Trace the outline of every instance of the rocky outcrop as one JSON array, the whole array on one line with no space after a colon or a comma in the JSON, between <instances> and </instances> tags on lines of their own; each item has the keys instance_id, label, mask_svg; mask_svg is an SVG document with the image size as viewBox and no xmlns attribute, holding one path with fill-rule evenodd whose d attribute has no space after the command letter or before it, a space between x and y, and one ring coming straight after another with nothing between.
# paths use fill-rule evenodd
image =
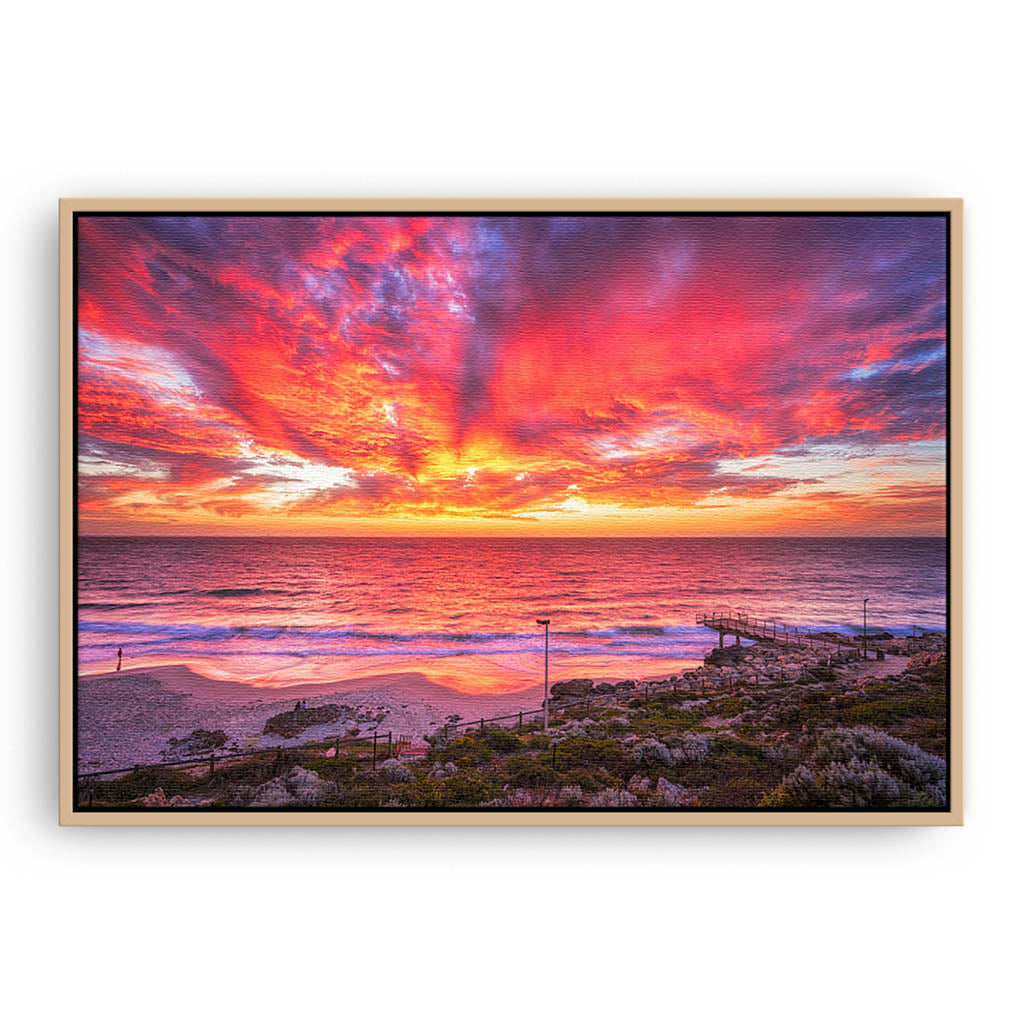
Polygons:
<instances>
[{"instance_id":1,"label":"rocky outcrop","mask_svg":"<svg viewBox=\"0 0 1024 1024\"><path fill-rule=\"evenodd\" d=\"M318 707L308 708L299 708L276 715L267 721L263 730L263 734L275 734L287 738L293 738L315 725L327 724L338 720L347 709L332 703Z\"/></svg>"},{"instance_id":2,"label":"rocky outcrop","mask_svg":"<svg viewBox=\"0 0 1024 1024\"><path fill-rule=\"evenodd\" d=\"M738 664L750 653L750 647L731 645L711 649L704 659L705 665L714 666L726 665L731 666Z\"/></svg>"},{"instance_id":3,"label":"rocky outcrop","mask_svg":"<svg viewBox=\"0 0 1024 1024\"><path fill-rule=\"evenodd\" d=\"M557 700L579 698L585 697L590 694L594 687L594 680L577 678L555 683L551 688L550 693L552 698Z\"/></svg>"},{"instance_id":4,"label":"rocky outcrop","mask_svg":"<svg viewBox=\"0 0 1024 1024\"><path fill-rule=\"evenodd\" d=\"M588 806L596 808L622 808L635 807L639 799L631 792L619 789L607 788L590 797L587 802Z\"/></svg>"},{"instance_id":5,"label":"rocky outcrop","mask_svg":"<svg viewBox=\"0 0 1024 1024\"><path fill-rule=\"evenodd\" d=\"M415 774L411 769L393 758L384 762L381 766L380 771L389 782L398 783L412 782L415 778Z\"/></svg>"},{"instance_id":6,"label":"rocky outcrop","mask_svg":"<svg viewBox=\"0 0 1024 1024\"><path fill-rule=\"evenodd\" d=\"M323 779L317 773L295 765L286 775L273 779L257 788L250 807L312 806L318 804L329 798L336 798L340 793L340 787Z\"/></svg>"},{"instance_id":7,"label":"rocky outcrop","mask_svg":"<svg viewBox=\"0 0 1024 1024\"><path fill-rule=\"evenodd\" d=\"M173 737L169 739L166 754L169 758L182 758L197 754L208 753L226 745L228 741L228 735L222 730L211 731L198 728L190 733L187 737L180 739Z\"/></svg>"}]
</instances>

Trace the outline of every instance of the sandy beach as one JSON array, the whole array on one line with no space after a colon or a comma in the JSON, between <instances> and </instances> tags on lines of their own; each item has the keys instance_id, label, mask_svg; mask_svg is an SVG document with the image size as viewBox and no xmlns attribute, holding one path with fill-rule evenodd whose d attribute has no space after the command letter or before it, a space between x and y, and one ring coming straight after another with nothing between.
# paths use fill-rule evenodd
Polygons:
<instances>
[{"instance_id":1,"label":"sandy beach","mask_svg":"<svg viewBox=\"0 0 1024 1024\"><path fill-rule=\"evenodd\" d=\"M174 756L171 739L185 740L195 729L222 730L229 737L224 750L244 750L298 743L330 737L358 727L359 735L382 733L405 734L418 739L442 725L453 714L465 719L496 716L538 708L543 700L543 686L501 695L469 694L432 683L422 674L411 672L371 675L353 679L279 687L262 686L204 676L181 663L79 676L79 771L86 772L161 761ZM310 708L331 704L345 705L352 710L337 721L307 728L299 737L290 739L262 732L267 720L294 707L300 699Z\"/></svg>"}]
</instances>

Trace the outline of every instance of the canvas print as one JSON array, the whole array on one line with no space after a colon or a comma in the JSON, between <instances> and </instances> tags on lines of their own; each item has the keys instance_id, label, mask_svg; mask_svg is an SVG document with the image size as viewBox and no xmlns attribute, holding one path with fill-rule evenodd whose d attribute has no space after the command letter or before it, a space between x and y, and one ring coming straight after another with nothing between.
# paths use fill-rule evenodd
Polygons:
<instances>
[{"instance_id":1,"label":"canvas print","mask_svg":"<svg viewBox=\"0 0 1024 1024\"><path fill-rule=\"evenodd\" d=\"M411 811L717 812L944 811L950 800L949 557L949 215L945 213L553 213L199 212L78 212L74 218L74 808L156 818L186 811L361 811L398 817Z\"/></svg>"}]
</instances>

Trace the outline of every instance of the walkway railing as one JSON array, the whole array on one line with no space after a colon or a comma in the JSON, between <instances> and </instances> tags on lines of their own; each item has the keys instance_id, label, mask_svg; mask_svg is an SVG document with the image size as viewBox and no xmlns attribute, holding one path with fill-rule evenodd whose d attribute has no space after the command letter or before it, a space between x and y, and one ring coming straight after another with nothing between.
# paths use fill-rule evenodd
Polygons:
<instances>
[{"instance_id":1,"label":"walkway railing","mask_svg":"<svg viewBox=\"0 0 1024 1024\"><path fill-rule=\"evenodd\" d=\"M776 644L826 650L833 645L838 652L844 647L874 651L877 655L881 648L867 638L854 636L844 637L837 634L822 635L772 620L760 619L736 612L720 613L697 613L695 623L717 631L722 635L728 634L749 639L769 641Z\"/></svg>"}]
</instances>

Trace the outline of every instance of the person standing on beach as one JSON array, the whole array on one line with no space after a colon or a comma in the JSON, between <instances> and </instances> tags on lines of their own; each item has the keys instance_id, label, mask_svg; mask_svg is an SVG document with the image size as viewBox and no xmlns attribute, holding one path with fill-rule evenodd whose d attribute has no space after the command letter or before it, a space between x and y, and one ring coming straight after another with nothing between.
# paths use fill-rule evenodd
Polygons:
<instances>
[{"instance_id":1,"label":"person standing on beach","mask_svg":"<svg viewBox=\"0 0 1024 1024\"><path fill-rule=\"evenodd\" d=\"M117 654L117 666L116 671L120 671L122 663L122 656L123 654L121 646L120 648L119 646Z\"/></svg>"}]
</instances>

